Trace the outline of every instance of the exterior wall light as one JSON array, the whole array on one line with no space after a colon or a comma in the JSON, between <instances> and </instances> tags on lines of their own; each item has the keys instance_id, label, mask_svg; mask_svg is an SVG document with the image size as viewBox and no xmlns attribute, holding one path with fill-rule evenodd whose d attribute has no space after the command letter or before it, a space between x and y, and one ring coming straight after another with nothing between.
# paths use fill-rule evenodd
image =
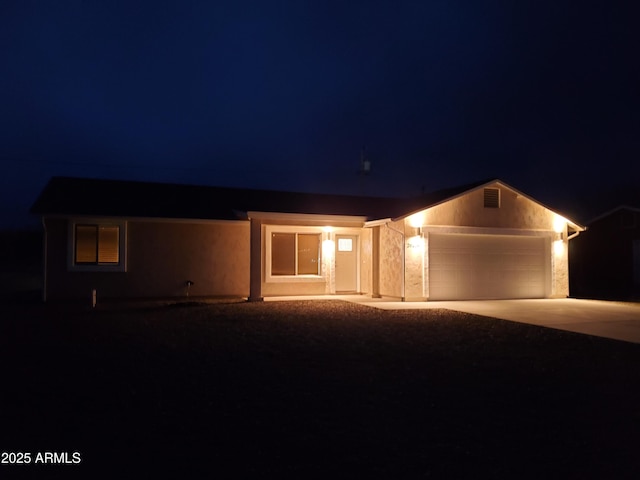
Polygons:
<instances>
[{"instance_id":1,"label":"exterior wall light","mask_svg":"<svg viewBox=\"0 0 640 480\"><path fill-rule=\"evenodd\" d=\"M553 224L553 228L556 233L563 233L567 224L567 220L563 217L559 215L556 214L554 217Z\"/></svg>"},{"instance_id":2,"label":"exterior wall light","mask_svg":"<svg viewBox=\"0 0 640 480\"><path fill-rule=\"evenodd\" d=\"M407 244L409 251L415 254L422 252L424 248L424 241L422 237L418 236L415 236L408 239Z\"/></svg>"},{"instance_id":3,"label":"exterior wall light","mask_svg":"<svg viewBox=\"0 0 640 480\"><path fill-rule=\"evenodd\" d=\"M557 240L553 242L553 249L556 256L561 256L564 252L564 242L561 240Z\"/></svg>"},{"instance_id":4,"label":"exterior wall light","mask_svg":"<svg viewBox=\"0 0 640 480\"><path fill-rule=\"evenodd\" d=\"M330 237L330 233L328 238L322 242L322 252L324 256L333 256L335 249L335 243Z\"/></svg>"},{"instance_id":5,"label":"exterior wall light","mask_svg":"<svg viewBox=\"0 0 640 480\"><path fill-rule=\"evenodd\" d=\"M408 220L409 226L416 228L421 227L424 225L425 221L425 212L423 211L414 214L408 217Z\"/></svg>"}]
</instances>

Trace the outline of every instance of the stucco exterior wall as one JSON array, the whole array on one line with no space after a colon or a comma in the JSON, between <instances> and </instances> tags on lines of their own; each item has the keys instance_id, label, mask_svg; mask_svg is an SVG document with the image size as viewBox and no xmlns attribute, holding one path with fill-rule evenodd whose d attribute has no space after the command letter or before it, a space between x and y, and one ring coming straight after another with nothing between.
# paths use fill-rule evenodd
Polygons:
<instances>
[{"instance_id":1,"label":"stucco exterior wall","mask_svg":"<svg viewBox=\"0 0 640 480\"><path fill-rule=\"evenodd\" d=\"M330 293L326 291L326 282L322 281L323 282L303 283L293 282L273 283L263 282L262 292L265 297L272 296L301 295L322 295Z\"/></svg>"},{"instance_id":2,"label":"stucco exterior wall","mask_svg":"<svg viewBox=\"0 0 640 480\"><path fill-rule=\"evenodd\" d=\"M424 275L426 247L425 238L406 222L404 222L405 232L405 274L405 299L408 301L422 301L426 300Z\"/></svg>"},{"instance_id":3,"label":"stucco exterior wall","mask_svg":"<svg viewBox=\"0 0 640 480\"><path fill-rule=\"evenodd\" d=\"M403 286L403 234L404 230L403 221L392 222L381 227L380 230L379 286L379 294L383 296L400 297L404 297Z\"/></svg>"},{"instance_id":4,"label":"stucco exterior wall","mask_svg":"<svg viewBox=\"0 0 640 480\"><path fill-rule=\"evenodd\" d=\"M360 293L369 294L372 292L372 228L361 229L360 240Z\"/></svg>"},{"instance_id":5,"label":"stucco exterior wall","mask_svg":"<svg viewBox=\"0 0 640 480\"><path fill-rule=\"evenodd\" d=\"M126 272L88 272L70 271L68 267L68 252L69 232L66 219L47 219L47 299L62 299L89 298L93 287L97 290L98 298L167 297L179 297L187 294L186 280L194 282L189 291L190 296L232 296L247 297L249 290L249 222L201 223L150 221L129 221L126 226L127 232L126 248L127 266Z\"/></svg>"},{"instance_id":6,"label":"stucco exterior wall","mask_svg":"<svg viewBox=\"0 0 640 480\"><path fill-rule=\"evenodd\" d=\"M461 226L538 230L553 230L555 214L541 205L498 184L488 184L487 188L501 188L500 208L484 208L484 192L482 188L475 190L457 198L441 204L414 215L414 221L423 225Z\"/></svg>"},{"instance_id":7,"label":"stucco exterior wall","mask_svg":"<svg viewBox=\"0 0 640 480\"><path fill-rule=\"evenodd\" d=\"M562 238L557 240L553 239L551 246L552 270L551 283L551 292L550 296L562 298L569 296L569 275L568 252L568 245L566 227L562 233Z\"/></svg>"}]
</instances>

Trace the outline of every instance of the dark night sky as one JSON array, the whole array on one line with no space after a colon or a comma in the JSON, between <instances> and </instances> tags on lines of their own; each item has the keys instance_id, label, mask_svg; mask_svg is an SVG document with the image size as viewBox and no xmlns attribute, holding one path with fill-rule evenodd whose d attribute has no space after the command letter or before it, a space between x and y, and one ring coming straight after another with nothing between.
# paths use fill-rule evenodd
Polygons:
<instances>
[{"instance_id":1,"label":"dark night sky","mask_svg":"<svg viewBox=\"0 0 640 480\"><path fill-rule=\"evenodd\" d=\"M640 39L631 1L572 2L567 0L513 1L229 1L11 1L0 4L0 168L0 227L21 225L28 221L26 211L50 176L67 175L335 193L410 195L496 176L557 209L577 213L576 199L640 185ZM364 179L356 175L362 145L372 163L372 174Z\"/></svg>"}]
</instances>

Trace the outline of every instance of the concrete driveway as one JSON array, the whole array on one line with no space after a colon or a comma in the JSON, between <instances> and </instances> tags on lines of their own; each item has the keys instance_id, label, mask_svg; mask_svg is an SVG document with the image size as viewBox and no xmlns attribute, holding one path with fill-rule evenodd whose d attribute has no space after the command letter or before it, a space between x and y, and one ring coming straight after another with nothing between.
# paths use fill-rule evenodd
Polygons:
<instances>
[{"instance_id":1,"label":"concrete driveway","mask_svg":"<svg viewBox=\"0 0 640 480\"><path fill-rule=\"evenodd\" d=\"M630 303L575 299L548 299L502 300L411 302L389 302L363 298L359 300L355 296L354 301L378 308L388 309L419 308L442 308L546 327L636 343L640 343L640 303Z\"/></svg>"},{"instance_id":2,"label":"concrete driveway","mask_svg":"<svg viewBox=\"0 0 640 480\"><path fill-rule=\"evenodd\" d=\"M309 297L278 297L264 298L268 301L312 299L339 299L387 310L441 308L518 322L636 343L640 343L640 303L613 302L605 301L574 299L479 300L453 301L412 302L389 301L385 299L375 299L360 295L329 295Z\"/></svg>"}]
</instances>

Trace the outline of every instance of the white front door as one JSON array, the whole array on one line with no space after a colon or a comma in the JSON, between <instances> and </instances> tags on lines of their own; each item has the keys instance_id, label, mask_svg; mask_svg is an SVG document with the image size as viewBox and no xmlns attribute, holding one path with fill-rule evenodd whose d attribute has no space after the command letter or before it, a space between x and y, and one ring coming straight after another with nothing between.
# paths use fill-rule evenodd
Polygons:
<instances>
[{"instance_id":1,"label":"white front door","mask_svg":"<svg viewBox=\"0 0 640 480\"><path fill-rule=\"evenodd\" d=\"M357 261L358 235L337 235L336 237L336 254L335 261L336 283L335 288L337 292L357 292L358 287L357 282L357 271L358 263Z\"/></svg>"}]
</instances>

